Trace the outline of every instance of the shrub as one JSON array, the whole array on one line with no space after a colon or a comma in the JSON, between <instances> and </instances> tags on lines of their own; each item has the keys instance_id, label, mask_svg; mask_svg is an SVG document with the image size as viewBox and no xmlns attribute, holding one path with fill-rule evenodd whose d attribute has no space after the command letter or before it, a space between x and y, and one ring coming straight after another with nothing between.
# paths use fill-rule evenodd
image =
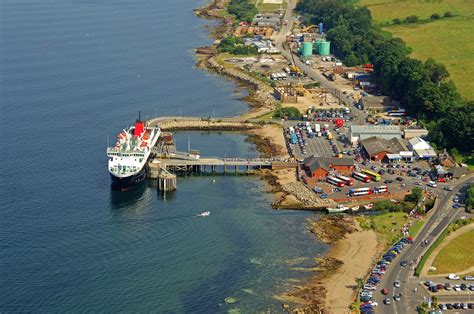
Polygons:
<instances>
[{"instance_id":1,"label":"shrub","mask_svg":"<svg viewBox=\"0 0 474 314\"><path fill-rule=\"evenodd\" d=\"M446 18L453 17L454 16L452 12L448 11L444 13L444 17Z\"/></svg>"},{"instance_id":2,"label":"shrub","mask_svg":"<svg viewBox=\"0 0 474 314\"><path fill-rule=\"evenodd\" d=\"M431 15L430 18L431 19L435 20L440 18L440 15L436 13L435 13Z\"/></svg>"},{"instance_id":3,"label":"shrub","mask_svg":"<svg viewBox=\"0 0 474 314\"><path fill-rule=\"evenodd\" d=\"M398 18L396 18L392 20L393 24L397 25L402 24L402 20Z\"/></svg>"},{"instance_id":4,"label":"shrub","mask_svg":"<svg viewBox=\"0 0 474 314\"><path fill-rule=\"evenodd\" d=\"M297 118L301 116L299 111L297 108L291 107L286 107L284 108L278 108L275 112L274 116L276 117L283 118L287 117L290 118Z\"/></svg>"},{"instance_id":5,"label":"shrub","mask_svg":"<svg viewBox=\"0 0 474 314\"><path fill-rule=\"evenodd\" d=\"M406 23L414 23L418 22L419 18L417 17L419 16L413 15L410 16L405 18L404 21Z\"/></svg>"}]
</instances>

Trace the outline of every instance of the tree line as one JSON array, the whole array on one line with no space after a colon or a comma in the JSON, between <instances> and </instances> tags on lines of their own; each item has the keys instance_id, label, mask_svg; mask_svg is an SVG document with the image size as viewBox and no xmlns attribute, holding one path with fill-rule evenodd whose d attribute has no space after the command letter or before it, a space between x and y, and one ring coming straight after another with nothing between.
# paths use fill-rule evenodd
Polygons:
<instances>
[{"instance_id":1,"label":"tree line","mask_svg":"<svg viewBox=\"0 0 474 314\"><path fill-rule=\"evenodd\" d=\"M255 5L248 0L231 0L229 4L228 5L227 10L229 13L234 15L238 20L242 21L251 22L253 18L258 12L258 11Z\"/></svg>"},{"instance_id":2,"label":"tree line","mask_svg":"<svg viewBox=\"0 0 474 314\"><path fill-rule=\"evenodd\" d=\"M308 24L315 24L323 22L327 30L326 37L331 43L333 53L348 66L355 66L366 63L372 63L374 67L374 80L380 90L385 94L398 101L419 123L430 131L430 141L439 148L456 148L465 153L471 153L474 149L474 101L465 101L459 94L444 65L437 63L432 59L421 61L409 57L410 50L401 39L389 37L373 24L370 11L364 7L356 7L346 0L301 0L297 6L297 10L306 17Z\"/></svg>"}]
</instances>

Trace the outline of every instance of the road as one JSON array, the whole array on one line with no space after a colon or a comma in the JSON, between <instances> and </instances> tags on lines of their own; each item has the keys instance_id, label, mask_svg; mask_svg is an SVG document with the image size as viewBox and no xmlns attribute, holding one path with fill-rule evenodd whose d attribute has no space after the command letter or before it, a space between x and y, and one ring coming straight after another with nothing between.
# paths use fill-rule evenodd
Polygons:
<instances>
[{"instance_id":1,"label":"road","mask_svg":"<svg viewBox=\"0 0 474 314\"><path fill-rule=\"evenodd\" d=\"M365 122L366 115L363 110L359 110L355 108L350 100L346 98L342 91L334 82L330 81L317 70L314 70L312 67L305 64L297 57L295 57L296 65L307 74L309 78L319 82L321 87L325 89L341 101L345 106L349 107L355 118L353 123L360 124ZM285 14L285 19L288 20L288 24L283 26L275 39L275 46L281 51L283 56L290 62L292 61L291 53L286 44L286 36L290 34L293 22L293 17L294 9L296 6L296 0L288 0L288 5Z\"/></svg>"},{"instance_id":2,"label":"road","mask_svg":"<svg viewBox=\"0 0 474 314\"><path fill-rule=\"evenodd\" d=\"M412 313L416 312L416 306L423 302L424 297L428 297L426 290L419 287L418 292L414 294L414 288L418 286L420 279L413 276L413 269L409 267L402 268L399 264L401 260L408 260L409 262L422 256L429 247L428 245L423 247L419 244L426 238L431 244L451 222L463 214L463 208L455 209L448 205L450 201L457 192L466 188L474 181L474 177L471 175L462 179L455 185L453 185L454 191L440 193L438 202L432 210L433 212L417 236L413 244L407 246L388 268L387 272L378 286L379 288L375 294L375 301L379 303L379 307L375 312L382 313ZM383 304L385 297L379 292L383 288L387 288L389 292L388 296L392 297L392 305L388 306ZM403 296L400 302L393 302L393 295L401 292ZM394 288L393 282L397 280L401 280L401 288Z\"/></svg>"}]
</instances>

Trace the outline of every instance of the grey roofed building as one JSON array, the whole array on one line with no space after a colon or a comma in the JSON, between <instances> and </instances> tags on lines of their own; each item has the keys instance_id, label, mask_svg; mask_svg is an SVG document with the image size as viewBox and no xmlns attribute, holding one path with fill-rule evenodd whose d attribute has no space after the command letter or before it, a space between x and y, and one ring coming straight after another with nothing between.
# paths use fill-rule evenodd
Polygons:
<instances>
[{"instance_id":1,"label":"grey roofed building","mask_svg":"<svg viewBox=\"0 0 474 314\"><path fill-rule=\"evenodd\" d=\"M407 151L406 145L400 140L402 139L393 138L389 140L380 137L372 136L372 137L361 140L361 144L370 156L371 155L376 154L382 152L386 152L392 154L397 154L402 151Z\"/></svg>"},{"instance_id":2,"label":"grey roofed building","mask_svg":"<svg viewBox=\"0 0 474 314\"><path fill-rule=\"evenodd\" d=\"M353 158L340 158L328 157L324 157L322 158L318 158L327 164L337 166L350 166L354 165L354 161Z\"/></svg>"},{"instance_id":3,"label":"grey roofed building","mask_svg":"<svg viewBox=\"0 0 474 314\"><path fill-rule=\"evenodd\" d=\"M351 125L350 130L351 137L351 141L353 144L364 139L375 136L383 138L389 140L393 138L401 138L401 131L399 126L391 125Z\"/></svg>"},{"instance_id":4,"label":"grey roofed building","mask_svg":"<svg viewBox=\"0 0 474 314\"><path fill-rule=\"evenodd\" d=\"M448 172L454 178L459 178L465 175L469 172L467 168L463 167L458 167L456 166L449 169Z\"/></svg>"},{"instance_id":5,"label":"grey roofed building","mask_svg":"<svg viewBox=\"0 0 474 314\"><path fill-rule=\"evenodd\" d=\"M279 28L277 27L281 25L281 19L279 15L275 14L258 14L253 18L252 23L260 27L268 27Z\"/></svg>"}]
</instances>

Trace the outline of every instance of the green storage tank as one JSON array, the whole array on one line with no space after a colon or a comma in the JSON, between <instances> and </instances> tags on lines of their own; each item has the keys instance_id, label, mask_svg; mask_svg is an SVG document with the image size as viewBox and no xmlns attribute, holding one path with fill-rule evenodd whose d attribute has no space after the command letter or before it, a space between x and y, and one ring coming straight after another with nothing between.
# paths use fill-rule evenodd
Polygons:
<instances>
[{"instance_id":1,"label":"green storage tank","mask_svg":"<svg viewBox=\"0 0 474 314\"><path fill-rule=\"evenodd\" d=\"M313 43L311 42L303 42L302 51L301 49L302 55L303 57L307 57L312 56L313 47Z\"/></svg>"},{"instance_id":2,"label":"green storage tank","mask_svg":"<svg viewBox=\"0 0 474 314\"><path fill-rule=\"evenodd\" d=\"M328 41L323 41L319 43L318 51L319 55L323 56L327 56L330 55L330 42Z\"/></svg>"},{"instance_id":3,"label":"green storage tank","mask_svg":"<svg viewBox=\"0 0 474 314\"><path fill-rule=\"evenodd\" d=\"M320 43L324 40L321 39L317 39L314 46L314 50L317 55L319 52Z\"/></svg>"}]
</instances>

